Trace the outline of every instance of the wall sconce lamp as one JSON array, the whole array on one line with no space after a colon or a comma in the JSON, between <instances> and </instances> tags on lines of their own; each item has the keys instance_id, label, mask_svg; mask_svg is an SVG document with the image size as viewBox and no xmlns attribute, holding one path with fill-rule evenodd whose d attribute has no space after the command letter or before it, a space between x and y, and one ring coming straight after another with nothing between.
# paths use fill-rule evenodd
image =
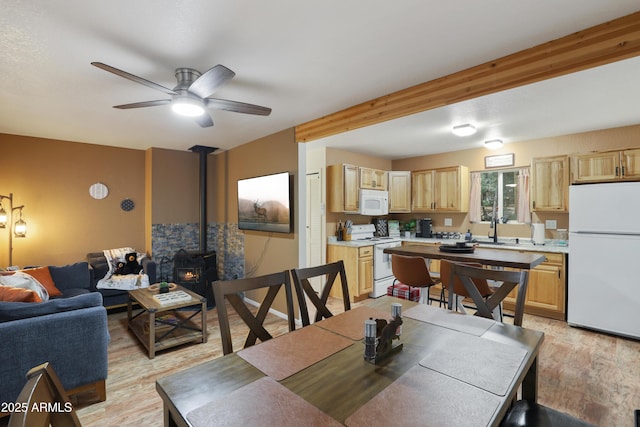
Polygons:
<instances>
[{"instance_id":1,"label":"wall sconce lamp","mask_svg":"<svg viewBox=\"0 0 640 427\"><path fill-rule=\"evenodd\" d=\"M27 230L26 223L23 219L22 212L24 205L13 207L13 195L11 192L8 196L0 195L0 228L6 228L8 223L10 229L9 236L9 265L12 266L13 237L26 237L26 232ZM5 199L9 201L9 209L7 212L5 209L2 202ZM14 222L14 212L19 209L19 219Z\"/></svg>"}]
</instances>

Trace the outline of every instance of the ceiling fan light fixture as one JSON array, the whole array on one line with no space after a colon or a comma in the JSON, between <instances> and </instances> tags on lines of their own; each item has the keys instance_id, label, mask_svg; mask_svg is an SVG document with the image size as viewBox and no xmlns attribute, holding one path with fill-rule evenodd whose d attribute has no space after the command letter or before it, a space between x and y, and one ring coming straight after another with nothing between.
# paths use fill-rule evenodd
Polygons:
<instances>
[{"instance_id":1,"label":"ceiling fan light fixture","mask_svg":"<svg viewBox=\"0 0 640 427\"><path fill-rule=\"evenodd\" d=\"M205 109L201 101L188 96L176 96L172 102L172 109L175 113L186 116L191 117L195 117L200 116L205 113Z\"/></svg>"},{"instance_id":2,"label":"ceiling fan light fixture","mask_svg":"<svg viewBox=\"0 0 640 427\"><path fill-rule=\"evenodd\" d=\"M503 146L503 141L499 139L495 139L493 140L489 140L484 142L485 147L489 149L495 149L499 148Z\"/></svg>"},{"instance_id":3,"label":"ceiling fan light fixture","mask_svg":"<svg viewBox=\"0 0 640 427\"><path fill-rule=\"evenodd\" d=\"M477 132L476 131L476 127L470 124L464 124L462 125L454 126L452 130L453 134L457 135L458 136L468 136L472 135Z\"/></svg>"}]
</instances>

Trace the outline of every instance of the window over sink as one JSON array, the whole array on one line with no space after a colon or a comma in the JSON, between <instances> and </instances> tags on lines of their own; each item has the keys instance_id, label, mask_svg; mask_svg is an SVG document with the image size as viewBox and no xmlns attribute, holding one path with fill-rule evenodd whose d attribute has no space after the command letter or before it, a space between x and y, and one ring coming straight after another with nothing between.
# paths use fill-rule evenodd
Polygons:
<instances>
[{"instance_id":1,"label":"window over sink","mask_svg":"<svg viewBox=\"0 0 640 427\"><path fill-rule=\"evenodd\" d=\"M471 222L489 222L493 219L496 211L501 223L522 223L530 221L529 200L529 167L475 172L471 173L471 181L470 212L474 212L470 218Z\"/></svg>"}]
</instances>

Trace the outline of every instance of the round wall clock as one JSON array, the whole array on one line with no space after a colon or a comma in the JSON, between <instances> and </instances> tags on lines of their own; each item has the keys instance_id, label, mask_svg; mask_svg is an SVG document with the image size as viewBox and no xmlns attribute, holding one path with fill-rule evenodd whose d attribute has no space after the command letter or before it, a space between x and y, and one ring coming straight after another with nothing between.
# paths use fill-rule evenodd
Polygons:
<instances>
[{"instance_id":1,"label":"round wall clock","mask_svg":"<svg viewBox=\"0 0 640 427\"><path fill-rule=\"evenodd\" d=\"M123 211L128 211L126 212L133 210L135 206L134 202L130 199L125 199L121 202L120 206Z\"/></svg>"},{"instance_id":2,"label":"round wall clock","mask_svg":"<svg viewBox=\"0 0 640 427\"><path fill-rule=\"evenodd\" d=\"M89 189L89 193L91 197L98 200L103 199L108 196L108 189L106 185L98 182L99 183L92 184Z\"/></svg>"}]
</instances>

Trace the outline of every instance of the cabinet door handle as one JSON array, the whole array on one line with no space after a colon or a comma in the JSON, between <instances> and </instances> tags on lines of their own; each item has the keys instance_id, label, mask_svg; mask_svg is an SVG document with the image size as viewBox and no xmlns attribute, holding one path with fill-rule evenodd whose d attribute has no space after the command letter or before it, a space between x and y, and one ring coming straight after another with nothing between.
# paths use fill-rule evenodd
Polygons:
<instances>
[{"instance_id":1,"label":"cabinet door handle","mask_svg":"<svg viewBox=\"0 0 640 427\"><path fill-rule=\"evenodd\" d=\"M619 168L620 167L616 166L615 171L615 175L616 177L619 176Z\"/></svg>"},{"instance_id":2,"label":"cabinet door handle","mask_svg":"<svg viewBox=\"0 0 640 427\"><path fill-rule=\"evenodd\" d=\"M621 171L621 176L625 176L625 168L626 167L622 166Z\"/></svg>"},{"instance_id":3,"label":"cabinet door handle","mask_svg":"<svg viewBox=\"0 0 640 427\"><path fill-rule=\"evenodd\" d=\"M534 199L532 206L534 210L536 207L536 203Z\"/></svg>"}]
</instances>

